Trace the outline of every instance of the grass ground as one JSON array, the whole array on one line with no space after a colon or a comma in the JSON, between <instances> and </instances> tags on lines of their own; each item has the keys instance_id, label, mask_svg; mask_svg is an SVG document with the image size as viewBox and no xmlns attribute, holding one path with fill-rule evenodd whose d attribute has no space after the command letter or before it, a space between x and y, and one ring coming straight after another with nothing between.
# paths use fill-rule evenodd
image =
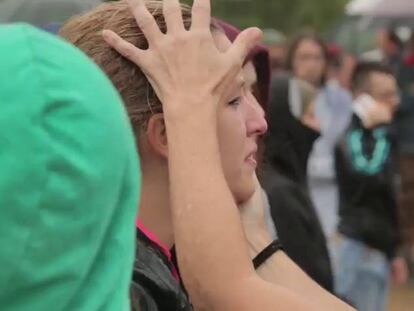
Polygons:
<instances>
[{"instance_id":1,"label":"grass ground","mask_svg":"<svg viewBox=\"0 0 414 311\"><path fill-rule=\"evenodd\" d=\"M393 288L390 299L390 306L389 311L414 311L414 283L411 283L411 284L404 287L397 288Z\"/></svg>"}]
</instances>

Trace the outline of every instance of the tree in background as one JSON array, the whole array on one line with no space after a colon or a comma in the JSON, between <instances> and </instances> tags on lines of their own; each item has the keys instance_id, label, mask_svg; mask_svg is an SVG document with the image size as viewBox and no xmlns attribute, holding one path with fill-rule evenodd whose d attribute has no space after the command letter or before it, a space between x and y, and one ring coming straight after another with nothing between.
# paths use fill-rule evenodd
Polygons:
<instances>
[{"instance_id":1,"label":"tree in background","mask_svg":"<svg viewBox=\"0 0 414 311\"><path fill-rule=\"evenodd\" d=\"M304 29L312 29L319 32L326 32L344 13L344 7L350 1L346 0L212 0L213 10L214 15L222 18L242 28L250 26L258 26L262 28L274 28L282 31L288 34L292 34ZM186 3L191 3L191 0L185 0Z\"/></svg>"},{"instance_id":2,"label":"tree in background","mask_svg":"<svg viewBox=\"0 0 414 311\"><path fill-rule=\"evenodd\" d=\"M344 13L344 9L349 0L212 0L213 14L241 28L252 26L257 26L263 28L275 28L287 34L293 34L304 29L311 29L320 32L326 32ZM191 4L193 0L182 0L184 3ZM113 0L102 0L105 1L115 1Z\"/></svg>"}]
</instances>

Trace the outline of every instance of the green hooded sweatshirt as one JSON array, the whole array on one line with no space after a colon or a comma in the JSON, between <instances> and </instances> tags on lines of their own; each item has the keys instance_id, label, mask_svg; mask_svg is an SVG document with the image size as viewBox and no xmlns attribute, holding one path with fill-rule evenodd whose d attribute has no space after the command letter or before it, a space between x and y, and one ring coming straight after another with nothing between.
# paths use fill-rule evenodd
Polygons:
<instances>
[{"instance_id":1,"label":"green hooded sweatshirt","mask_svg":"<svg viewBox=\"0 0 414 311\"><path fill-rule=\"evenodd\" d=\"M139 162L132 132L120 98L109 80L82 52L53 36L26 25L0 26L0 310L4 311L125 310L129 309L128 289L131 278L135 243L134 224L139 199L140 179Z\"/></svg>"}]
</instances>

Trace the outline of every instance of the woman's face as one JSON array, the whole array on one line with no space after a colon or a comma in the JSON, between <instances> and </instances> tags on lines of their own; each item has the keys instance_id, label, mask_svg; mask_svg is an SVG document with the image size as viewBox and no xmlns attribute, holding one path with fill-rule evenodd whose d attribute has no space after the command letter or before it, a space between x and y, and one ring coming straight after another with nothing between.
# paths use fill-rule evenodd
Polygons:
<instances>
[{"instance_id":1,"label":"woman's face","mask_svg":"<svg viewBox=\"0 0 414 311\"><path fill-rule=\"evenodd\" d=\"M253 87L257 82L256 70L250 61L244 66L243 71L244 84L234 96L234 100L224 105L220 106L218 113L218 135L222 166L227 183L237 203L242 203L251 197L255 190L254 176L257 165L257 157L258 141L259 137L265 133L267 129L267 124L265 120L264 112L252 92ZM229 48L231 43L223 33L215 33L214 36L217 46L221 51L225 51Z\"/></svg>"},{"instance_id":2,"label":"woman's face","mask_svg":"<svg viewBox=\"0 0 414 311\"><path fill-rule=\"evenodd\" d=\"M221 104L218 108L217 125L217 134L222 167L225 179L234 198L237 203L242 203L249 199L255 191L256 186L254 177L257 164L257 159L258 139L266 132L267 128L263 110L251 92L257 81L256 71L253 65L250 61L244 67L242 72L243 84L231 96L231 101L226 103ZM217 47L221 52L226 52L232 44L222 32L214 31L213 36ZM154 159L153 150L159 150L156 148L147 148L140 144L141 159ZM160 138L154 140L165 141L165 128L162 122L161 130L154 135ZM142 150L150 150L149 156L142 155ZM163 152L162 155L168 157L168 152ZM152 116L153 121L157 115ZM157 155L161 152L156 151ZM142 169L145 170L145 164ZM158 114L158 117L163 117Z\"/></svg>"},{"instance_id":3,"label":"woman's face","mask_svg":"<svg viewBox=\"0 0 414 311\"><path fill-rule=\"evenodd\" d=\"M297 78L308 82L315 86L319 87L323 76L324 76L326 68L326 62L323 50L319 44L312 39L303 39L298 45L296 50L293 55L292 68L294 76Z\"/></svg>"}]
</instances>

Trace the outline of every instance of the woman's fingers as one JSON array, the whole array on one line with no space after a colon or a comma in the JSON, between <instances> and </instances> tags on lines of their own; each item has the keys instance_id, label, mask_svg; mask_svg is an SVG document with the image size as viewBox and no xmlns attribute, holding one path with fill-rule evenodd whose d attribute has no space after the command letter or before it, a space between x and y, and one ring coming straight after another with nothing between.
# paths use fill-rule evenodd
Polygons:
<instances>
[{"instance_id":1,"label":"woman's fingers","mask_svg":"<svg viewBox=\"0 0 414 311\"><path fill-rule=\"evenodd\" d=\"M110 30L104 30L102 33L104 40L114 49L120 54L126 58L140 67L143 63L143 59L145 51L138 48L129 42L123 39L118 35L114 32Z\"/></svg>"},{"instance_id":2,"label":"woman's fingers","mask_svg":"<svg viewBox=\"0 0 414 311\"><path fill-rule=\"evenodd\" d=\"M211 5L210 0L194 0L193 6L192 9L192 24L191 29L206 30L210 30L211 16Z\"/></svg>"},{"instance_id":3,"label":"woman's fingers","mask_svg":"<svg viewBox=\"0 0 414 311\"><path fill-rule=\"evenodd\" d=\"M259 44L262 39L263 34L261 30L255 27L253 27L245 30L238 35L231 48L228 53L233 61L237 62L242 65L250 52L257 44Z\"/></svg>"},{"instance_id":4,"label":"woman's fingers","mask_svg":"<svg viewBox=\"0 0 414 311\"><path fill-rule=\"evenodd\" d=\"M223 53L218 50L212 36L205 34L210 33L211 13L210 0L194 0L192 12L192 25L190 30L183 35L185 31L183 23L182 10L178 0L164 0L162 6L167 28L167 33L163 35L154 18L145 5L144 0L127 0L138 25L149 43L149 48L145 50L138 48L112 31L106 29L103 33L103 37L108 44L123 56L140 67L143 72L150 80L159 98L168 101L173 101L178 96L170 94L189 94L195 98L201 93L211 92L214 97L224 101L229 96L239 92L243 84L243 77L241 70L243 63L253 47L261 40L262 32L256 28L251 28L244 31L238 36L227 52Z\"/></svg>"},{"instance_id":5,"label":"woman's fingers","mask_svg":"<svg viewBox=\"0 0 414 311\"><path fill-rule=\"evenodd\" d=\"M183 31L184 31L184 26L183 22L181 6L180 5L179 0L163 0L163 14L166 22L167 28L168 33L177 33Z\"/></svg>"},{"instance_id":6,"label":"woman's fingers","mask_svg":"<svg viewBox=\"0 0 414 311\"><path fill-rule=\"evenodd\" d=\"M163 35L158 26L153 16L148 10L145 5L144 0L128 0L128 3L137 23L139 27L142 31L149 44L152 45L160 39Z\"/></svg>"}]
</instances>

